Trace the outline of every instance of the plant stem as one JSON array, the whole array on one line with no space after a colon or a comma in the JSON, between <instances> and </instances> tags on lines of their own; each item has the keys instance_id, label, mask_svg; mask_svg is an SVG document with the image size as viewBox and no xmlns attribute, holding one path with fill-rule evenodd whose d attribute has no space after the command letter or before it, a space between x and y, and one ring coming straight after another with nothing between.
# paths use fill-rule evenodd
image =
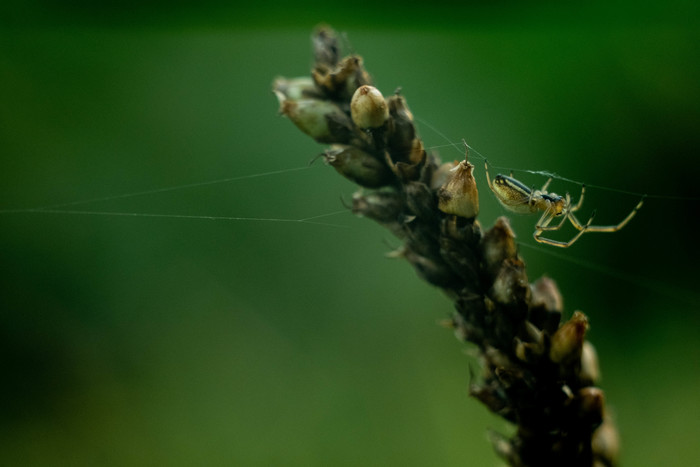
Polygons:
<instances>
[{"instance_id":1,"label":"plant stem","mask_svg":"<svg viewBox=\"0 0 700 467\"><path fill-rule=\"evenodd\" d=\"M525 263L518 250L507 218L501 217L485 233L476 218L479 210L478 191L468 153L461 163L442 163L436 155L427 153L417 133L405 99L397 92L385 99L373 84L358 55L341 58L335 33L327 27L319 27L313 34L315 64L310 78L276 79L273 89L280 102L280 112L291 119L299 129L321 143L332 145L323 155L325 161L343 175L364 188L353 195L352 212L379 222L405 242L393 255L405 258L425 281L442 289L454 301L455 310L448 324L459 339L476 344L482 368L481 374L472 378L469 393L495 413L516 425L516 434L509 439L497 433L490 434L496 452L512 466L616 466L619 443L616 429L606 412L603 391L595 386L600 376L594 346L584 339L589 324L585 315L577 310L569 320L561 324L562 298L553 279L543 277L529 284Z\"/></svg>"}]
</instances>

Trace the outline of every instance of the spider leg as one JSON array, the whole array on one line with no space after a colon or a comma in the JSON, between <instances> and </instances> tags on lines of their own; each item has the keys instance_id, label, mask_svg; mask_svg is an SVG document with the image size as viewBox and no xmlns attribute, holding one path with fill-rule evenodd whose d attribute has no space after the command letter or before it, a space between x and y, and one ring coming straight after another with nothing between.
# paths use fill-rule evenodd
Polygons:
<instances>
[{"instance_id":1,"label":"spider leg","mask_svg":"<svg viewBox=\"0 0 700 467\"><path fill-rule=\"evenodd\" d=\"M550 210L547 210L540 219L536 225L536 230L541 232L546 231L553 231L558 230L562 227L568 217L565 215L562 216L560 221L555 225L549 225L550 223L555 217L554 213ZM545 216L549 216L549 219L545 220Z\"/></svg>"},{"instance_id":2,"label":"spider leg","mask_svg":"<svg viewBox=\"0 0 700 467\"><path fill-rule=\"evenodd\" d=\"M493 186L489 175L488 166L488 162L485 158L484 160L485 166L485 172L488 186L493 192Z\"/></svg>"},{"instance_id":3,"label":"spider leg","mask_svg":"<svg viewBox=\"0 0 700 467\"><path fill-rule=\"evenodd\" d=\"M576 205L575 206L571 206L569 209L570 212L574 212L578 211L581 207L583 203L585 191L585 183L582 187L580 197ZM567 195L567 201L568 199L568 193ZM570 199L569 202L570 204Z\"/></svg>"},{"instance_id":4,"label":"spider leg","mask_svg":"<svg viewBox=\"0 0 700 467\"><path fill-rule=\"evenodd\" d=\"M546 193L546 190L550 183L551 183L552 179L552 177L550 177L545 183L540 190L541 192Z\"/></svg>"},{"instance_id":5,"label":"spider leg","mask_svg":"<svg viewBox=\"0 0 700 467\"><path fill-rule=\"evenodd\" d=\"M588 231L588 228L593 220L594 216L591 217L586 224L582 226L578 233L571 239L567 242L559 241L540 237L542 236L543 230L539 229L533 234L534 238L537 242L546 244L557 247L566 248L572 245L576 241L585 233ZM569 218L571 214L567 213L564 218ZM574 222L572 219L572 223Z\"/></svg>"},{"instance_id":6,"label":"spider leg","mask_svg":"<svg viewBox=\"0 0 700 467\"><path fill-rule=\"evenodd\" d=\"M637 211L643 206L644 196L635 207L621 222L616 225L602 226L588 226L584 229L589 232L615 232L621 229L634 217ZM572 214L568 214L570 219L575 228L581 230L584 228L576 218Z\"/></svg>"}]
</instances>

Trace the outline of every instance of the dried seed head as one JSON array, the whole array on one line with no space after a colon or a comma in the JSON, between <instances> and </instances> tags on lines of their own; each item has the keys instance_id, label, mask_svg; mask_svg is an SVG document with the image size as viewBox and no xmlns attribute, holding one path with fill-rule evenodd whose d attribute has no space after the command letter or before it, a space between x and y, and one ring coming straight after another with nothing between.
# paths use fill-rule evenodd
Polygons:
<instances>
[{"instance_id":1,"label":"dried seed head","mask_svg":"<svg viewBox=\"0 0 700 467\"><path fill-rule=\"evenodd\" d=\"M432 220L435 216L435 200L433 192L423 183L417 181L413 181L407 183L404 187L407 205L411 212L419 218L426 220Z\"/></svg>"},{"instance_id":2,"label":"dried seed head","mask_svg":"<svg viewBox=\"0 0 700 467\"><path fill-rule=\"evenodd\" d=\"M544 276L535 281L531 286L532 297L530 305L529 318L534 324L551 335L555 333L559 327L563 305L563 299L554 280Z\"/></svg>"},{"instance_id":3,"label":"dried seed head","mask_svg":"<svg viewBox=\"0 0 700 467\"><path fill-rule=\"evenodd\" d=\"M544 354L545 346L543 333L527 320L524 327L527 336L526 340L521 340L520 338L516 337L514 341L515 345L515 354L517 358L525 362L532 363L536 362Z\"/></svg>"},{"instance_id":4,"label":"dried seed head","mask_svg":"<svg viewBox=\"0 0 700 467\"><path fill-rule=\"evenodd\" d=\"M281 77L273 81L273 89L281 105L284 100L298 100L304 98L317 98L321 96L316 86L310 77L301 77L288 79Z\"/></svg>"},{"instance_id":5,"label":"dried seed head","mask_svg":"<svg viewBox=\"0 0 700 467\"><path fill-rule=\"evenodd\" d=\"M518 257L517 247L514 240L515 236L507 217L502 216L497 219L493 227L484 234L482 241L482 251L485 267L492 277L497 274L504 260L509 259L514 259Z\"/></svg>"},{"instance_id":6,"label":"dried seed head","mask_svg":"<svg viewBox=\"0 0 700 467\"><path fill-rule=\"evenodd\" d=\"M532 284L532 307L541 307L548 311L557 311L561 312L563 308L563 299L554 280L544 275Z\"/></svg>"},{"instance_id":7,"label":"dried seed head","mask_svg":"<svg viewBox=\"0 0 700 467\"><path fill-rule=\"evenodd\" d=\"M404 250L403 255L414 267L417 272L422 279L436 286L444 288L450 288L454 287L459 283L459 279L454 274L449 267L440 261L423 256L408 248Z\"/></svg>"},{"instance_id":8,"label":"dried seed head","mask_svg":"<svg viewBox=\"0 0 700 467\"><path fill-rule=\"evenodd\" d=\"M517 259L508 259L503 262L494 282L492 288L492 298L496 301L503 304L513 304L525 301L529 298L530 291L524 261Z\"/></svg>"},{"instance_id":9,"label":"dried seed head","mask_svg":"<svg viewBox=\"0 0 700 467\"><path fill-rule=\"evenodd\" d=\"M337 64L339 59L340 51L335 31L326 25L319 25L316 29L312 37L314 56L316 66L323 65L331 67L335 67Z\"/></svg>"},{"instance_id":10,"label":"dried seed head","mask_svg":"<svg viewBox=\"0 0 700 467\"><path fill-rule=\"evenodd\" d=\"M452 174L451 170L455 168L459 163L459 161L454 161L450 162L446 162L440 165L432 174L430 182L430 187L434 190L438 190L450 179Z\"/></svg>"},{"instance_id":11,"label":"dried seed head","mask_svg":"<svg viewBox=\"0 0 700 467\"><path fill-rule=\"evenodd\" d=\"M389 113L387 104L382 94L377 88L367 85L362 85L354 93L350 105L352 120L360 129L377 128L385 124L389 117Z\"/></svg>"},{"instance_id":12,"label":"dried seed head","mask_svg":"<svg viewBox=\"0 0 700 467\"><path fill-rule=\"evenodd\" d=\"M438 191L439 203L438 207L443 212L447 214L451 214L466 218L475 218L479 211L479 207L478 192L473 173L474 166L466 158L451 170L447 181Z\"/></svg>"},{"instance_id":13,"label":"dried seed head","mask_svg":"<svg viewBox=\"0 0 700 467\"><path fill-rule=\"evenodd\" d=\"M405 232L403 226L399 221L399 217L403 209L403 203L401 198L398 193L386 191L375 191L377 192L367 193L357 192L353 194L352 205L351 209L354 214L372 219L390 229L397 237L401 238L405 236Z\"/></svg>"},{"instance_id":14,"label":"dried seed head","mask_svg":"<svg viewBox=\"0 0 700 467\"><path fill-rule=\"evenodd\" d=\"M618 464L620 445L619 435L615 426L609 416L605 416L602 424L594 431L592 438L592 448L594 457L600 460L603 465L610 466Z\"/></svg>"},{"instance_id":15,"label":"dried seed head","mask_svg":"<svg viewBox=\"0 0 700 467\"><path fill-rule=\"evenodd\" d=\"M598 383L601 377L597 353L594 347L587 339L583 344L581 355L581 366L579 372L579 378L583 384L593 385Z\"/></svg>"},{"instance_id":16,"label":"dried seed head","mask_svg":"<svg viewBox=\"0 0 700 467\"><path fill-rule=\"evenodd\" d=\"M387 185L391 182L392 174L388 167L384 162L377 159L371 155L354 146L336 146L326 151L323 155L324 159L327 163L335 168L340 174L362 186L370 188L376 188Z\"/></svg>"},{"instance_id":17,"label":"dried seed head","mask_svg":"<svg viewBox=\"0 0 700 467\"><path fill-rule=\"evenodd\" d=\"M327 101L315 99L304 99L296 100L281 98L280 113L288 117L299 129L319 142L324 143L344 143L349 141L353 131L351 121L343 111L334 103ZM280 92L277 97L280 98Z\"/></svg>"},{"instance_id":18,"label":"dried seed head","mask_svg":"<svg viewBox=\"0 0 700 467\"><path fill-rule=\"evenodd\" d=\"M605 400L603 391L599 388L593 386L589 386L580 389L576 396L577 418L590 424L590 426L595 427L599 426L603 420L605 405Z\"/></svg>"},{"instance_id":19,"label":"dried seed head","mask_svg":"<svg viewBox=\"0 0 700 467\"><path fill-rule=\"evenodd\" d=\"M484 404L494 413L499 413L506 408L508 402L504 396L503 392L499 390L499 388L483 384L471 383L469 386L469 395L475 398Z\"/></svg>"},{"instance_id":20,"label":"dried seed head","mask_svg":"<svg viewBox=\"0 0 700 467\"><path fill-rule=\"evenodd\" d=\"M400 95L397 90L397 93L387 98L387 102L391 118L389 122L388 147L394 159L398 161L407 160L410 153L416 133L412 114L408 108L404 97Z\"/></svg>"},{"instance_id":21,"label":"dried seed head","mask_svg":"<svg viewBox=\"0 0 700 467\"><path fill-rule=\"evenodd\" d=\"M503 435L491 430L489 433L490 440L497 455L504 460L510 465L523 465L517 453L517 451L512 442Z\"/></svg>"},{"instance_id":22,"label":"dried seed head","mask_svg":"<svg viewBox=\"0 0 700 467\"><path fill-rule=\"evenodd\" d=\"M581 311L576 311L573 315L570 320L563 324L551 338L550 358L553 362L558 363L566 362L576 358L580 358L585 335L589 327L587 318Z\"/></svg>"},{"instance_id":23,"label":"dried seed head","mask_svg":"<svg viewBox=\"0 0 700 467\"><path fill-rule=\"evenodd\" d=\"M358 87L367 84L371 84L371 79L369 75L365 70L362 63L362 57L355 55L344 57L334 68L323 63L317 64L312 73L312 78L319 88L323 90L326 95L345 101L349 99Z\"/></svg>"}]
</instances>

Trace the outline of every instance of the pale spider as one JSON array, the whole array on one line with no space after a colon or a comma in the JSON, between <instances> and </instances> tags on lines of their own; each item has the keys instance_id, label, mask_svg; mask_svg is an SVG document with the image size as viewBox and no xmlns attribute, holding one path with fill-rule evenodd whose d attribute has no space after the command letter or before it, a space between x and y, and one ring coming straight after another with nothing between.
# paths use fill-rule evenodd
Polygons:
<instances>
[{"instance_id":1,"label":"pale spider","mask_svg":"<svg viewBox=\"0 0 700 467\"><path fill-rule=\"evenodd\" d=\"M584 199L585 185L582 186L580 198L576 204L572 205L568 192L564 197L545 191L552 180L551 176L539 190L530 189L519 181L509 176L498 174L492 182L489 176L487 160L485 163L486 175L488 184L498 200L505 208L515 213L528 214L540 211L543 212L535 227L534 238L537 242L564 248L569 247L585 233L590 232L615 232L621 229L631 220L642 205L644 197L635 207L619 224L607 226L595 226L591 224L595 215L595 210L586 223L582 224L573 213L581 208ZM572 239L567 242L554 240L542 237L543 232L559 230L567 220L579 231ZM554 225L549 225L555 217L561 217L561 221Z\"/></svg>"}]
</instances>

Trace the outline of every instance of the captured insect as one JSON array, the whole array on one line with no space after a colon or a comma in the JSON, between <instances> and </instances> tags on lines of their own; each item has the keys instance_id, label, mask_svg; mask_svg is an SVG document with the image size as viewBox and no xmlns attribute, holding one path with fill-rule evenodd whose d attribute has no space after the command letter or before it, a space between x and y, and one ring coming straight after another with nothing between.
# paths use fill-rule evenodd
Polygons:
<instances>
[{"instance_id":1,"label":"captured insect","mask_svg":"<svg viewBox=\"0 0 700 467\"><path fill-rule=\"evenodd\" d=\"M595 211L584 225L574 214L582 207L585 191L585 185L582 186L580 198L576 204L572 204L569 194L562 196L546 191L553 178L548 179L541 189L537 190L529 188L511 176L507 176L499 174L491 181L488 170L488 162L485 161L486 176L489 187L493 192L500 203L507 209L515 213L526 214L543 212L535 227L534 238L537 242L564 248L569 247L585 233L590 232L615 232L623 228L634 216L641 207L644 199L640 200L634 209L617 225L603 226L591 225L595 215ZM567 219L579 231L573 238L566 242L542 237L543 233L558 230L563 226ZM562 218L556 225L550 225L555 218Z\"/></svg>"}]
</instances>

